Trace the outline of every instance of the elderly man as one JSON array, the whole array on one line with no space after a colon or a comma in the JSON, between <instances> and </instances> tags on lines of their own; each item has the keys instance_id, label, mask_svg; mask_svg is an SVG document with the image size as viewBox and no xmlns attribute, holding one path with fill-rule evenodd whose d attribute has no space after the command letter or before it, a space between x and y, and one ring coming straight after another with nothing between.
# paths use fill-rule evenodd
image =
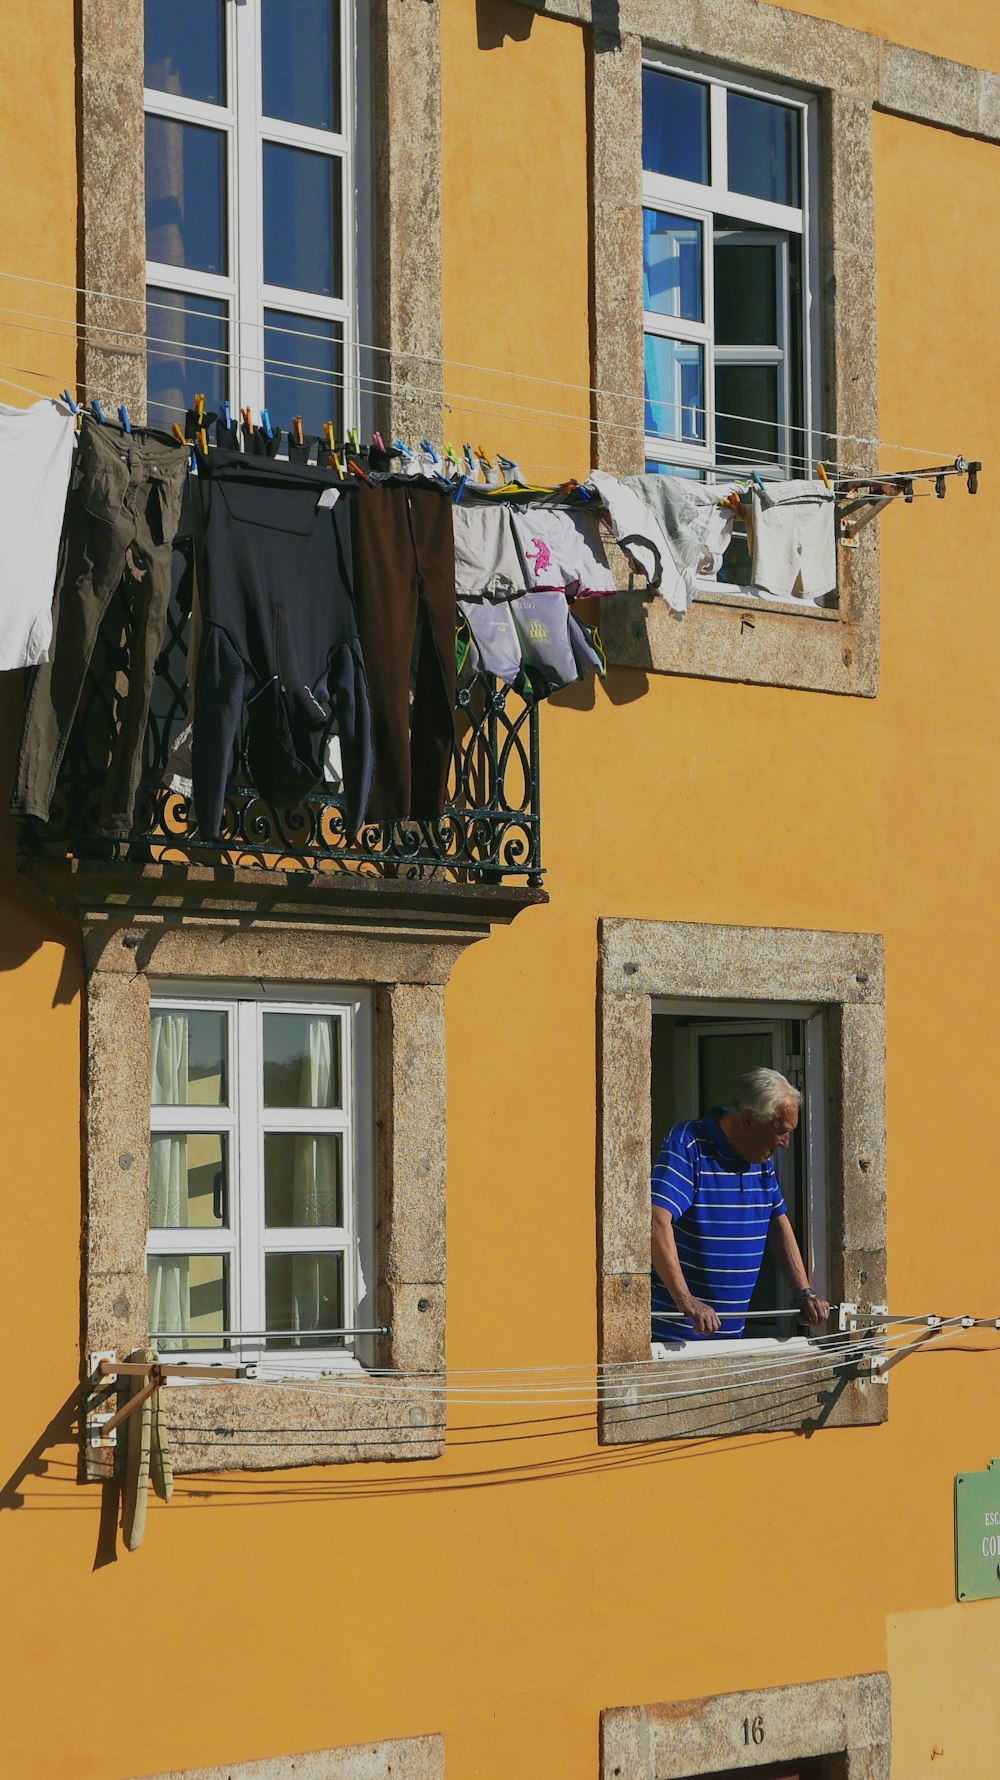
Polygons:
<instances>
[{"instance_id":1,"label":"elderly man","mask_svg":"<svg viewBox=\"0 0 1000 1780\"><path fill-rule=\"evenodd\" d=\"M802 1095L780 1072L760 1066L739 1077L729 1108L716 1107L707 1118L676 1124L665 1137L652 1174L652 1339L675 1342L710 1337L738 1338L744 1334L746 1314L760 1271L766 1241L770 1244L795 1296L801 1320L814 1326L826 1321L831 1306L813 1292L779 1187L772 1158L777 1149L786 1149L798 1122Z\"/></svg>"}]
</instances>

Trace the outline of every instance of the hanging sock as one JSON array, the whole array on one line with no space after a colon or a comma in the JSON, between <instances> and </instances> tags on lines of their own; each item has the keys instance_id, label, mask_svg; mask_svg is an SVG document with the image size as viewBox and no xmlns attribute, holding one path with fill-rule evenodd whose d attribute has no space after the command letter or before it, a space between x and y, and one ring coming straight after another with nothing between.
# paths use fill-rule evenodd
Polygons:
<instances>
[{"instance_id":1,"label":"hanging sock","mask_svg":"<svg viewBox=\"0 0 1000 1780\"><path fill-rule=\"evenodd\" d=\"M122 1529L127 1549L134 1551L141 1545L145 1528L149 1484L152 1479L154 1491L165 1501L170 1501L173 1488L173 1476L166 1430L161 1403L162 1388L156 1388L124 1423L126 1446L125 1475L122 1504ZM158 1357L157 1350L150 1348L129 1356L153 1367ZM148 1379L138 1376L130 1379L130 1396L135 1396L148 1389Z\"/></svg>"}]
</instances>

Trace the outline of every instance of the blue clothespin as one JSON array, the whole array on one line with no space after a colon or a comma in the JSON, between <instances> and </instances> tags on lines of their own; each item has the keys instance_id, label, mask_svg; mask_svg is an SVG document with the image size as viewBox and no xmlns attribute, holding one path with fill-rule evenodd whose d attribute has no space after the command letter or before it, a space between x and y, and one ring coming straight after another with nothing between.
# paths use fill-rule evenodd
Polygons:
<instances>
[{"instance_id":1,"label":"blue clothespin","mask_svg":"<svg viewBox=\"0 0 1000 1780\"><path fill-rule=\"evenodd\" d=\"M124 430L127 434L131 434L131 428L128 415L127 407L124 403L118 406L118 416L121 424Z\"/></svg>"},{"instance_id":2,"label":"blue clothespin","mask_svg":"<svg viewBox=\"0 0 1000 1780\"><path fill-rule=\"evenodd\" d=\"M228 399L221 402L221 412L224 425L227 430L231 430L231 408Z\"/></svg>"},{"instance_id":3,"label":"blue clothespin","mask_svg":"<svg viewBox=\"0 0 1000 1780\"><path fill-rule=\"evenodd\" d=\"M273 439L273 431L267 409L261 410L261 425L268 440Z\"/></svg>"},{"instance_id":4,"label":"blue clothespin","mask_svg":"<svg viewBox=\"0 0 1000 1780\"><path fill-rule=\"evenodd\" d=\"M467 468L467 476L471 476L473 480L477 480L477 466L470 442L466 442L463 449L463 455Z\"/></svg>"},{"instance_id":5,"label":"blue clothespin","mask_svg":"<svg viewBox=\"0 0 1000 1780\"><path fill-rule=\"evenodd\" d=\"M101 425L105 425L105 418L100 403L97 398L93 398L90 405L94 416Z\"/></svg>"},{"instance_id":6,"label":"blue clothespin","mask_svg":"<svg viewBox=\"0 0 1000 1780\"><path fill-rule=\"evenodd\" d=\"M754 485L762 496L766 496L766 491L763 483L757 471L755 470L751 472L751 480Z\"/></svg>"},{"instance_id":7,"label":"blue clothespin","mask_svg":"<svg viewBox=\"0 0 1000 1780\"><path fill-rule=\"evenodd\" d=\"M457 504L461 501L463 492L466 485L467 477L462 475L455 486L453 497L453 501Z\"/></svg>"},{"instance_id":8,"label":"blue clothespin","mask_svg":"<svg viewBox=\"0 0 1000 1780\"><path fill-rule=\"evenodd\" d=\"M62 393L62 400L74 415L78 414L78 409L67 387Z\"/></svg>"}]
</instances>

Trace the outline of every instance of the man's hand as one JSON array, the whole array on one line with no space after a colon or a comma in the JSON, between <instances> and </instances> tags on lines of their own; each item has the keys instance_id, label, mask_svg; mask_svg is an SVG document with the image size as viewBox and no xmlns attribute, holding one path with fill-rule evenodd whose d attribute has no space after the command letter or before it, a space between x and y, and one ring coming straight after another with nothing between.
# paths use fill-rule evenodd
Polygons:
<instances>
[{"instance_id":1,"label":"man's hand","mask_svg":"<svg viewBox=\"0 0 1000 1780\"><path fill-rule=\"evenodd\" d=\"M808 1294L800 1301L799 1310L799 1320L814 1326L821 1324L829 1318L830 1312L830 1303L812 1294Z\"/></svg>"},{"instance_id":2,"label":"man's hand","mask_svg":"<svg viewBox=\"0 0 1000 1780\"><path fill-rule=\"evenodd\" d=\"M710 1335L718 1332L721 1327L720 1318L712 1306L696 1298L690 1297L683 1302L680 1307L689 1319L696 1334L701 1335Z\"/></svg>"}]
</instances>

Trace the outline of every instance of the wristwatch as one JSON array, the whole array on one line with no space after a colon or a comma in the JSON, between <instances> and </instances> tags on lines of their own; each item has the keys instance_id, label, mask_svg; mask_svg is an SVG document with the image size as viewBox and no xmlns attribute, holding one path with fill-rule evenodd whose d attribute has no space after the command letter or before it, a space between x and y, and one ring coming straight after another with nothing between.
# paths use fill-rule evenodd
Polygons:
<instances>
[{"instance_id":1,"label":"wristwatch","mask_svg":"<svg viewBox=\"0 0 1000 1780\"><path fill-rule=\"evenodd\" d=\"M811 1286L807 1285L793 1293L793 1297L796 1302L801 1302L808 1297L816 1298L817 1295Z\"/></svg>"}]
</instances>

